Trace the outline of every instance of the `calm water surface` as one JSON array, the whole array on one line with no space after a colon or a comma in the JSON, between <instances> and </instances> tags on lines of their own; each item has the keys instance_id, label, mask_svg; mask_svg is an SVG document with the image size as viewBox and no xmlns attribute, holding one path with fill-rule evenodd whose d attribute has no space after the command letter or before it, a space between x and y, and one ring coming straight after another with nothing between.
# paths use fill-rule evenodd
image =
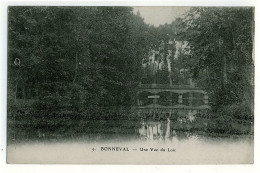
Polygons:
<instances>
[{"instance_id":1,"label":"calm water surface","mask_svg":"<svg viewBox=\"0 0 260 173\"><path fill-rule=\"evenodd\" d=\"M88 134L70 139L56 140L37 140L24 142L10 143L7 148L7 159L9 163L79 163L84 164L99 163L122 164L214 164L253 163L253 136L247 136L213 137L205 134L200 135L186 131L177 131L170 119L162 121L156 121L142 120L137 127L133 129L132 133L124 134L125 133L108 134L100 133L92 134ZM130 151L121 152L117 151L101 151L101 147L114 147L125 148Z\"/></svg>"}]
</instances>

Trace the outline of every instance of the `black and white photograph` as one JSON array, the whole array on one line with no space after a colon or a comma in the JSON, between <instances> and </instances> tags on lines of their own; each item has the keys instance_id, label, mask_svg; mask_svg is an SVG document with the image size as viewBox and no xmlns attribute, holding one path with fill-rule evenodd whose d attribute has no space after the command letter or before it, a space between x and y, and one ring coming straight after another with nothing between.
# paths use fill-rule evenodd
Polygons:
<instances>
[{"instance_id":1,"label":"black and white photograph","mask_svg":"<svg viewBox=\"0 0 260 173\"><path fill-rule=\"evenodd\" d=\"M76 164L175 165L254 164L254 130L255 48L255 8L250 6L202 6L58 6L10 6L7 11L7 102L7 135L6 160L8 164Z\"/></svg>"}]
</instances>

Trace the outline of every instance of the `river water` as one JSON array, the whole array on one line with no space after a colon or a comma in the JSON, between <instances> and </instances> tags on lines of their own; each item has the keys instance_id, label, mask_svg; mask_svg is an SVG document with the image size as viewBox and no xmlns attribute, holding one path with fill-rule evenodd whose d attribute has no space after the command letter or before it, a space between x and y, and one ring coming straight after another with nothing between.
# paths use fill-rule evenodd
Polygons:
<instances>
[{"instance_id":1,"label":"river water","mask_svg":"<svg viewBox=\"0 0 260 173\"><path fill-rule=\"evenodd\" d=\"M7 147L7 159L8 163L62 163L85 164L172 164L228 164L249 163L253 162L253 136L241 136L211 137L207 135L200 135L186 131L182 131L174 130L170 119L163 121L152 121L142 120L139 126L133 129L133 134L126 134L122 133L112 134L100 134L84 135L73 139L55 140L36 140L28 142L22 141L18 143L10 143Z\"/></svg>"}]
</instances>

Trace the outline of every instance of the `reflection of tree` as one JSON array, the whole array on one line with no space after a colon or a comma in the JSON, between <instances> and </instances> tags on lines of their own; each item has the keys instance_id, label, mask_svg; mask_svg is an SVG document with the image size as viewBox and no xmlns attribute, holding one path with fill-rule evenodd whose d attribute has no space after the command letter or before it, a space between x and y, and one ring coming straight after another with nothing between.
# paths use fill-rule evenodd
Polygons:
<instances>
[{"instance_id":1,"label":"reflection of tree","mask_svg":"<svg viewBox=\"0 0 260 173\"><path fill-rule=\"evenodd\" d=\"M146 138L146 139L155 140L160 140L165 139L167 140L172 137L171 135L171 131L170 120L166 121L159 121L161 122L155 121L144 121L141 123L141 127L139 127L138 132L140 136Z\"/></svg>"}]
</instances>

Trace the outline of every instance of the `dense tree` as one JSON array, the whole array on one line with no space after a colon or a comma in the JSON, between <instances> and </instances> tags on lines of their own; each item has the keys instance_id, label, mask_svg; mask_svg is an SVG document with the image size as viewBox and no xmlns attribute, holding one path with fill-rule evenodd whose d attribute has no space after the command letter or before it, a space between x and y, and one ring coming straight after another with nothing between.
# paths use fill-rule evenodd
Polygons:
<instances>
[{"instance_id":1,"label":"dense tree","mask_svg":"<svg viewBox=\"0 0 260 173\"><path fill-rule=\"evenodd\" d=\"M27 99L39 99L41 103L46 104L55 109L58 107L72 107L77 110L89 107L106 106L131 106L135 99L135 92L140 76L142 59L149 45L147 30L148 26L144 23L142 18L133 14L132 8L126 7L17 7L9 7L9 60L8 64L9 72L9 86L11 94L9 100L18 98ZM19 60L19 65L13 62Z\"/></svg>"},{"instance_id":2,"label":"dense tree","mask_svg":"<svg viewBox=\"0 0 260 173\"><path fill-rule=\"evenodd\" d=\"M166 24L164 25L160 25L160 26L156 28L152 26L151 26L149 31L152 45L148 55L143 59L143 64L145 71L144 83L154 83L167 84L172 85L173 77L173 65L174 57L176 49L175 40L175 34L171 27L171 25Z\"/></svg>"},{"instance_id":3,"label":"dense tree","mask_svg":"<svg viewBox=\"0 0 260 173\"><path fill-rule=\"evenodd\" d=\"M185 18L178 20L177 30L178 32L178 39L183 40L188 42L189 54L183 57L184 62L192 74L194 79L197 79L197 83L206 88L210 94L212 105L214 109L219 109L224 106L233 105L240 105L247 107L249 111L248 114L252 114L253 110L253 80L254 64L252 56L254 28L253 8L192 8L186 16ZM231 113L234 110L230 109Z\"/></svg>"},{"instance_id":4,"label":"dense tree","mask_svg":"<svg viewBox=\"0 0 260 173\"><path fill-rule=\"evenodd\" d=\"M138 83L144 77L143 82L170 84L185 84L182 73L189 73L186 78L191 76L199 86L206 88L210 95L213 109L228 105L243 105L252 112L254 63L252 59L253 35L253 8L192 8L184 18L175 20L172 24L167 24L157 27L146 25L140 15L134 15L131 7L9 7L8 69L9 102L13 103L17 98L28 99L37 99L46 106L51 108L63 107L72 108L78 111L100 107L123 106L131 107L135 102Z\"/></svg>"}]
</instances>

